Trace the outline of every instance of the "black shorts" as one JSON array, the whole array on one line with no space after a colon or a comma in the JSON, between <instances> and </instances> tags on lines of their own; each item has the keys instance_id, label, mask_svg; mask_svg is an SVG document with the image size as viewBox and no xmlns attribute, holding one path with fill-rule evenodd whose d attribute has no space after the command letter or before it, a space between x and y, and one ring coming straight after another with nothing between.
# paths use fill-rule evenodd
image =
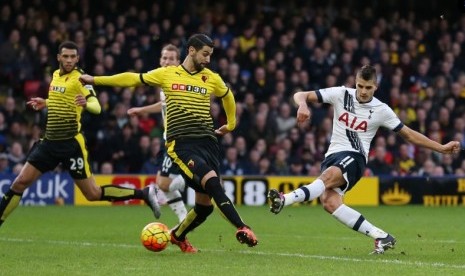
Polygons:
<instances>
[{"instance_id":1,"label":"black shorts","mask_svg":"<svg viewBox=\"0 0 465 276\"><path fill-rule=\"evenodd\" d=\"M339 188L343 194L344 193L350 190L361 178L365 170L366 165L366 161L365 157L361 154L357 152L349 151L344 151L336 153L330 155L325 158L321 165L321 171L325 170L331 166L335 166L340 168L344 177L347 183Z\"/></svg>"},{"instance_id":2,"label":"black shorts","mask_svg":"<svg viewBox=\"0 0 465 276\"><path fill-rule=\"evenodd\" d=\"M169 155L165 152L164 152L160 154L159 159L159 164L161 164L160 175L166 177L173 177L173 175L177 175L181 174L180 170L177 164L173 162L173 161Z\"/></svg>"},{"instance_id":3,"label":"black shorts","mask_svg":"<svg viewBox=\"0 0 465 276\"><path fill-rule=\"evenodd\" d=\"M211 138L205 137L207 138L173 140L167 143L167 152L174 162L179 166L180 170L186 181L186 184L197 192L206 193L205 189L201 186L200 181L206 174L212 170L214 170L219 177L219 154L220 154L218 142Z\"/></svg>"},{"instance_id":4,"label":"black shorts","mask_svg":"<svg viewBox=\"0 0 465 276\"><path fill-rule=\"evenodd\" d=\"M86 179L92 175L91 167L88 161L88 153L84 136L80 133L73 138L65 140L52 140L42 139L34 144L28 155L27 161L41 172L43 173L54 170L61 162L64 170L68 171L73 179Z\"/></svg>"}]
</instances>

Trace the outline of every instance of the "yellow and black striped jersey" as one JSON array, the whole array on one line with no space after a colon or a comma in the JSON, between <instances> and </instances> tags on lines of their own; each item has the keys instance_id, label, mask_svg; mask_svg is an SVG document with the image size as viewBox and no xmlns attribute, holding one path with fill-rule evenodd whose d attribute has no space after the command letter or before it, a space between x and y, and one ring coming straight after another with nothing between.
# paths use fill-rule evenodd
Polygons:
<instances>
[{"instance_id":1,"label":"yellow and black striped jersey","mask_svg":"<svg viewBox=\"0 0 465 276\"><path fill-rule=\"evenodd\" d=\"M141 81L146 84L160 86L164 93L167 107L167 111L166 118L167 122L165 126L166 128L167 141L182 138L211 137L216 140L212 118L210 112L210 96L212 94L218 97L223 97L230 91L220 76L209 69L205 68L199 72L192 74L186 70L182 65L157 68L149 72L140 74Z\"/></svg>"},{"instance_id":2,"label":"yellow and black striped jersey","mask_svg":"<svg viewBox=\"0 0 465 276\"><path fill-rule=\"evenodd\" d=\"M67 74L60 75L60 70L54 71L52 80L49 87L48 101L47 108L48 108L46 129L45 134L45 138L51 140L60 140L73 138L77 133L81 131L81 114L83 110L83 107L75 105L75 95L82 94L86 99L92 96L96 96L95 90L93 89L92 85L87 85L83 86L79 80L80 75L84 72L78 68Z\"/></svg>"}]
</instances>

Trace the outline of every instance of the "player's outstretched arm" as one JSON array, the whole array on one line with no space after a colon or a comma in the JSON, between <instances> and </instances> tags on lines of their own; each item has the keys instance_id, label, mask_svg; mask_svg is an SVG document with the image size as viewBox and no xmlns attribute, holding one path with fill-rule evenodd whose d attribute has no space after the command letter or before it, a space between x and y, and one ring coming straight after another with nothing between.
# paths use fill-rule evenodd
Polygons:
<instances>
[{"instance_id":1,"label":"player's outstretched arm","mask_svg":"<svg viewBox=\"0 0 465 276\"><path fill-rule=\"evenodd\" d=\"M94 85L94 77L90 75L86 74L82 74L79 78L79 81L84 85Z\"/></svg>"},{"instance_id":2,"label":"player's outstretched arm","mask_svg":"<svg viewBox=\"0 0 465 276\"><path fill-rule=\"evenodd\" d=\"M160 113L162 109L162 104L161 102L157 102L157 103L141 107L136 107L128 109L127 114L131 116L135 116L139 115L155 113Z\"/></svg>"},{"instance_id":3,"label":"player's outstretched arm","mask_svg":"<svg viewBox=\"0 0 465 276\"><path fill-rule=\"evenodd\" d=\"M82 84L87 84L105 86L129 87L139 86L143 84L139 73L125 72L127 73L122 73L110 76L93 76L85 74L81 75L79 79Z\"/></svg>"},{"instance_id":4,"label":"player's outstretched arm","mask_svg":"<svg viewBox=\"0 0 465 276\"><path fill-rule=\"evenodd\" d=\"M456 141L452 141L445 144L441 144L435 141L430 139L424 135L404 125L398 133L403 138L407 141L418 146L425 147L444 154L454 154L459 153L461 149L460 142Z\"/></svg>"}]
</instances>

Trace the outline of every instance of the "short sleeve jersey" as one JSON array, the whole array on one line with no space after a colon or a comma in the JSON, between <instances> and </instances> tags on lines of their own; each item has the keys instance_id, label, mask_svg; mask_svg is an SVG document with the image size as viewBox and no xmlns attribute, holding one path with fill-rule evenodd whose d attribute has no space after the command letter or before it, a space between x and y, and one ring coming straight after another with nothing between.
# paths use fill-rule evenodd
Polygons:
<instances>
[{"instance_id":1,"label":"short sleeve jersey","mask_svg":"<svg viewBox=\"0 0 465 276\"><path fill-rule=\"evenodd\" d=\"M184 69L183 65L175 66L161 67L146 73L140 74L141 81L146 84L160 86L164 93L166 105L166 123L165 128L167 141L183 138L188 138L211 137L216 140L212 118L210 112L211 93L219 98L225 96L229 91L229 89L219 75L206 68L198 72L193 74Z\"/></svg>"},{"instance_id":2,"label":"short sleeve jersey","mask_svg":"<svg viewBox=\"0 0 465 276\"><path fill-rule=\"evenodd\" d=\"M403 124L391 108L374 97L369 103L359 103L356 98L356 89L343 87L334 87L317 90L316 92L319 102L327 103L333 105L334 109L333 124L333 131L329 147L326 156L336 152L345 151L354 151L363 154L367 161L371 142L377 131L381 126L396 132L403 128Z\"/></svg>"},{"instance_id":3,"label":"short sleeve jersey","mask_svg":"<svg viewBox=\"0 0 465 276\"><path fill-rule=\"evenodd\" d=\"M73 138L78 133L81 131L81 114L84 108L75 104L75 96L81 94L86 98L96 95L92 85L87 85L83 86L79 80L79 76L84 72L77 68L67 74L60 75L60 70L54 71L52 80L49 87L48 102L47 121L45 134L45 138L51 140L61 140Z\"/></svg>"}]
</instances>

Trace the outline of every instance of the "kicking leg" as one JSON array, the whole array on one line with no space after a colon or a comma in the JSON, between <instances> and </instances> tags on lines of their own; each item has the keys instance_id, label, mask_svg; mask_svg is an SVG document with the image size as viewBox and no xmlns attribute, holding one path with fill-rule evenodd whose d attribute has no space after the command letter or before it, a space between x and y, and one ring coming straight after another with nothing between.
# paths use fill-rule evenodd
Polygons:
<instances>
[{"instance_id":1,"label":"kicking leg","mask_svg":"<svg viewBox=\"0 0 465 276\"><path fill-rule=\"evenodd\" d=\"M342 223L353 230L363 234L369 236L375 240L375 250L371 253L382 254L386 249L393 248L396 242L395 238L390 235L383 230L375 226L368 221L357 211L343 204L342 200L342 196L333 190L326 190L322 196L321 201L325 210Z\"/></svg>"}]
</instances>

